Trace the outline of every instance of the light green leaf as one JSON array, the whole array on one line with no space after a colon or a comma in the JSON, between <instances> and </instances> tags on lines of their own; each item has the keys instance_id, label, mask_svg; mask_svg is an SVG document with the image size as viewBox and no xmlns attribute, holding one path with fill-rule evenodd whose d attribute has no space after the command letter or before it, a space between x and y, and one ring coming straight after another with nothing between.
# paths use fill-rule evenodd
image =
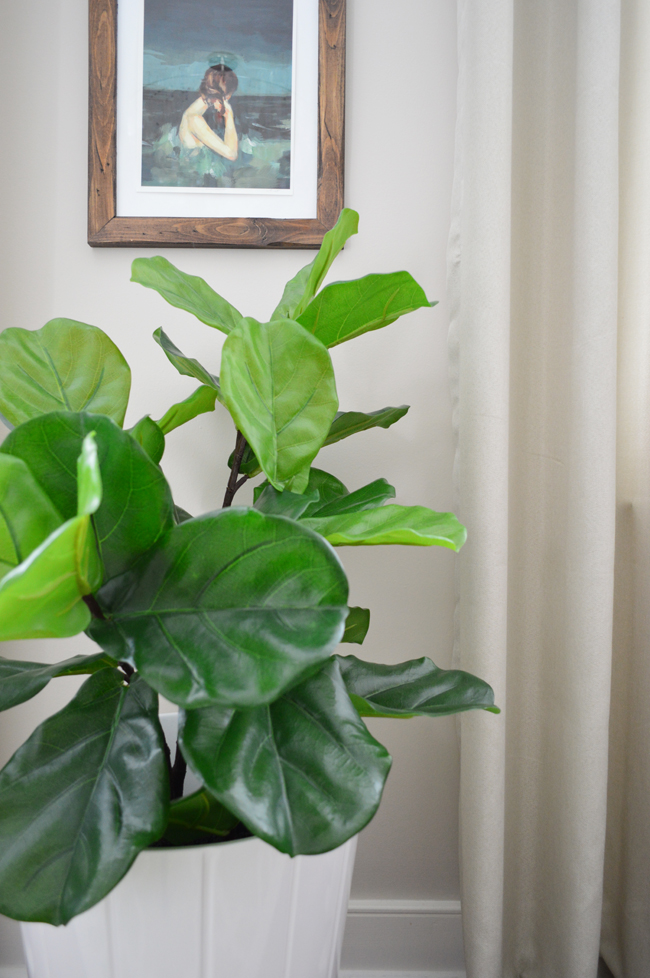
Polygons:
<instances>
[{"instance_id":1,"label":"light green leaf","mask_svg":"<svg viewBox=\"0 0 650 978\"><path fill-rule=\"evenodd\" d=\"M155 290L171 305L189 312L207 325L228 333L240 323L242 316L232 305L219 295L200 277L187 274L179 270L164 257L158 256L151 258L138 258L133 261L131 281Z\"/></svg>"},{"instance_id":2,"label":"light green leaf","mask_svg":"<svg viewBox=\"0 0 650 978\"><path fill-rule=\"evenodd\" d=\"M188 796L171 803L167 827L162 840L172 846L183 846L216 842L228 836L239 823L239 818L231 813L204 788Z\"/></svg>"},{"instance_id":3,"label":"light green leaf","mask_svg":"<svg viewBox=\"0 0 650 978\"><path fill-rule=\"evenodd\" d=\"M330 445L359 432L376 427L387 428L406 415L409 409L406 404L399 407L388 407L367 414L360 412L338 412L332 424L324 446Z\"/></svg>"},{"instance_id":4,"label":"light green leaf","mask_svg":"<svg viewBox=\"0 0 650 978\"><path fill-rule=\"evenodd\" d=\"M229 335L224 345L222 357L221 381L224 400L239 430L243 433L269 480L278 489L288 488L300 492L306 486L309 466L325 439L338 406L333 367L328 353L323 345L294 322L287 319L264 324L248 320ZM302 485L290 484L295 477Z\"/></svg>"},{"instance_id":5,"label":"light green leaf","mask_svg":"<svg viewBox=\"0 0 650 978\"><path fill-rule=\"evenodd\" d=\"M129 366L115 344L98 328L69 319L53 319L39 330L31 331L20 328L9 328L0 333L0 411L12 427L48 412L63 410L76 412L86 410L108 415L122 426L129 396L131 377Z\"/></svg>"},{"instance_id":6,"label":"light green leaf","mask_svg":"<svg viewBox=\"0 0 650 978\"><path fill-rule=\"evenodd\" d=\"M280 303L276 308L271 318L272 320L286 318L297 319L321 286L330 267L348 239L358 231L359 214L351 209L343 209L335 226L325 234L319 251L315 259L300 270L294 278L287 283Z\"/></svg>"},{"instance_id":7,"label":"light green leaf","mask_svg":"<svg viewBox=\"0 0 650 978\"><path fill-rule=\"evenodd\" d=\"M394 322L398 318L419 308L432 306L421 288L407 271L385 274L371 274L357 280L333 283L324 288L296 318L301 325L316 336L329 348L369 331L379 329Z\"/></svg>"},{"instance_id":8,"label":"light green leaf","mask_svg":"<svg viewBox=\"0 0 650 978\"><path fill-rule=\"evenodd\" d=\"M341 639L342 643L347 643L362 644L368 631L370 622L370 610L359 607L351 607L346 620L343 638Z\"/></svg>"},{"instance_id":9,"label":"light green leaf","mask_svg":"<svg viewBox=\"0 0 650 978\"><path fill-rule=\"evenodd\" d=\"M169 360L182 375L190 376L199 380L202 384L213 388L218 396L220 391L219 378L213 375L194 358L186 357L175 345L162 329L158 328L154 331L153 336L155 340L161 347Z\"/></svg>"},{"instance_id":10,"label":"light green leaf","mask_svg":"<svg viewBox=\"0 0 650 978\"><path fill-rule=\"evenodd\" d=\"M337 516L303 518L301 522L322 535L334 546L395 544L418 545L439 545L458 551L466 540L466 530L452 513L438 513L425 507L417 506L408 507L390 504L377 509Z\"/></svg>"},{"instance_id":11,"label":"light green leaf","mask_svg":"<svg viewBox=\"0 0 650 978\"><path fill-rule=\"evenodd\" d=\"M94 619L89 633L114 659L130 662L154 688L176 704L191 708L217 703L225 705L252 706L271 701L330 656L342 636L347 612L347 579L334 551L316 534L285 518L265 515L253 509L231 508L184 522L169 533L138 568L137 588L129 578L118 578L103 587L96 596L108 620Z\"/></svg>"},{"instance_id":12,"label":"light green leaf","mask_svg":"<svg viewBox=\"0 0 650 978\"><path fill-rule=\"evenodd\" d=\"M99 465L95 432L93 431L84 437L81 448L81 452L77 461L77 494L78 498L77 511L77 516L89 516L95 513L101 504L102 496L102 483Z\"/></svg>"},{"instance_id":13,"label":"light green leaf","mask_svg":"<svg viewBox=\"0 0 650 978\"><path fill-rule=\"evenodd\" d=\"M343 657L336 656L349 694L361 716L383 717L444 716L474 709L484 709L496 713L500 712L494 705L494 692L486 682L464 671L439 669L428 657L408 661L395 665L383 665L363 661L352 655Z\"/></svg>"},{"instance_id":14,"label":"light green leaf","mask_svg":"<svg viewBox=\"0 0 650 978\"><path fill-rule=\"evenodd\" d=\"M186 399L171 406L165 414L157 423L163 434L165 435L203 413L212 412L215 408L217 396L217 390L212 386L203 385L198 388Z\"/></svg>"},{"instance_id":15,"label":"light green leaf","mask_svg":"<svg viewBox=\"0 0 650 978\"><path fill-rule=\"evenodd\" d=\"M138 676L125 685L123 672L107 668L89 677L70 704L40 725L0 773L0 912L16 919L61 925L101 900L124 876L139 852L162 835L167 819L169 788L162 732L157 716L158 698Z\"/></svg>"},{"instance_id":16,"label":"light green leaf","mask_svg":"<svg viewBox=\"0 0 650 978\"><path fill-rule=\"evenodd\" d=\"M20 563L63 523L63 518L46 494L34 478L26 463L20 459L0 454L0 578Z\"/></svg>"},{"instance_id":17,"label":"light green leaf","mask_svg":"<svg viewBox=\"0 0 650 978\"><path fill-rule=\"evenodd\" d=\"M6 710L33 697L39 692L55 677L85 674L92 674L105 668L114 668L118 663L105 653L101 652L93 655L79 655L55 664L50 664L16 660L0 659L0 711Z\"/></svg>"},{"instance_id":18,"label":"light green leaf","mask_svg":"<svg viewBox=\"0 0 650 978\"><path fill-rule=\"evenodd\" d=\"M144 415L128 432L143 449L148 456L155 464L159 463L164 453L165 447L165 435L157 423L151 419L150 415Z\"/></svg>"},{"instance_id":19,"label":"light green leaf","mask_svg":"<svg viewBox=\"0 0 650 978\"><path fill-rule=\"evenodd\" d=\"M322 853L337 847L362 829L376 812L391 762L387 750L371 736L350 701L336 661L330 660L320 671L267 706L244 710L215 707L184 712L180 718L180 744L189 765L203 781L208 789L256 835L289 855Z\"/></svg>"}]
</instances>

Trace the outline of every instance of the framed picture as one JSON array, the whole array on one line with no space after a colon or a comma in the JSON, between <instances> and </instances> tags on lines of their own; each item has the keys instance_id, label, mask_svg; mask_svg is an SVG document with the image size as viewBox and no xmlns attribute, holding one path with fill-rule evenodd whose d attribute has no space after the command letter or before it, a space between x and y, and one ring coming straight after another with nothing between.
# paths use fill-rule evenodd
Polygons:
<instances>
[{"instance_id":1,"label":"framed picture","mask_svg":"<svg viewBox=\"0 0 650 978\"><path fill-rule=\"evenodd\" d=\"M119 0L99 0L90 0L88 243L97 247L225 247L318 248L325 232L335 224L343 204L345 35L345 0Z\"/></svg>"}]
</instances>

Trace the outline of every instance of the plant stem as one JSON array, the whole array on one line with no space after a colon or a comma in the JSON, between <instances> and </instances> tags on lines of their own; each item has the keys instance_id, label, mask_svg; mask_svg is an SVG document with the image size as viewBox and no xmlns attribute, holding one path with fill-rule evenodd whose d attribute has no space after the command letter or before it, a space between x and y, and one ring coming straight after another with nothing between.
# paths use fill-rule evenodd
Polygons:
<instances>
[{"instance_id":1,"label":"plant stem","mask_svg":"<svg viewBox=\"0 0 650 978\"><path fill-rule=\"evenodd\" d=\"M187 765L181 751L177 739L174 763L171 769L170 782L170 798L172 801L182 797Z\"/></svg>"},{"instance_id":2,"label":"plant stem","mask_svg":"<svg viewBox=\"0 0 650 978\"><path fill-rule=\"evenodd\" d=\"M107 620L95 598L91 593L87 595L83 596L83 600L89 609L93 617L102 620Z\"/></svg>"},{"instance_id":3,"label":"plant stem","mask_svg":"<svg viewBox=\"0 0 650 978\"><path fill-rule=\"evenodd\" d=\"M247 443L245 437L238 429L232 467L223 503L223 508L230 507L235 494L238 490L247 480L249 476L245 475L239 478L239 471L244 453Z\"/></svg>"}]
</instances>

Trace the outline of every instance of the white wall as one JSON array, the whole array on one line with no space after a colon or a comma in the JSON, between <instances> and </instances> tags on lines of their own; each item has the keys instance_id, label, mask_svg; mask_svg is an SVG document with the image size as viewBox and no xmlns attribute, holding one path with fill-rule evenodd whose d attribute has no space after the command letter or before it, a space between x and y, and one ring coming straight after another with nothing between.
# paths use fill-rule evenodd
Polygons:
<instances>
[{"instance_id":1,"label":"white wall","mask_svg":"<svg viewBox=\"0 0 650 978\"><path fill-rule=\"evenodd\" d=\"M361 230L335 264L335 279L407 268L441 304L333 351L342 408L371 410L407 402L411 413L393 429L368 432L326 450L318 461L353 488L384 475L397 487L399 502L451 509L452 447L446 361L445 251L450 203L455 105L455 0L348 0L346 202L361 213ZM83 0L23 0L2 5L0 38L1 190L0 285L1 325L37 328L56 315L100 325L118 344L133 367L134 389L127 424L147 412L158 418L170 403L189 394L194 382L176 374L150 336L160 324L183 349L217 370L221 336L128 280L131 259L158 251L89 248L86 243L87 6ZM395 760L380 813L361 837L353 890L355 898L457 899L457 756L454 720L374 721L371 729L389 748ZM452 638L454 554L441 548L385 548L340 550L351 581L351 602L372 608L372 625L361 654L387 662L430 654L439 665L448 665ZM271 312L286 281L313 253L200 250L167 250L167 256L188 272L201 275L245 313L263 319ZM234 432L222 411L171 434L163 464L180 504L194 513L220 505ZM46 714L64 705L77 681L59 679L32 701L0 716L0 758L3 762ZM55 660L87 647L83 637L72 640L6 644L4 656ZM13 923L0 921L0 966L20 959Z\"/></svg>"}]
</instances>

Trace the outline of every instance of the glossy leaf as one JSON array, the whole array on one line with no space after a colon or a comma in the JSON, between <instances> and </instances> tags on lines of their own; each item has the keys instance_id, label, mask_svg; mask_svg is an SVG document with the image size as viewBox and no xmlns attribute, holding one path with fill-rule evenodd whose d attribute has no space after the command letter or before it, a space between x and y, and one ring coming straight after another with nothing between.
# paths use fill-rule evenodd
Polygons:
<instances>
[{"instance_id":1,"label":"glossy leaf","mask_svg":"<svg viewBox=\"0 0 650 978\"><path fill-rule=\"evenodd\" d=\"M306 492L302 494L293 493L289 491L278 492L274 487L267 483L261 492L257 494L255 501L255 508L264 513L284 516L296 520L301 516L310 504L318 499L318 494Z\"/></svg>"},{"instance_id":2,"label":"glossy leaf","mask_svg":"<svg viewBox=\"0 0 650 978\"><path fill-rule=\"evenodd\" d=\"M33 476L26 463L20 459L0 454L0 578L23 561L34 550L63 522L63 518Z\"/></svg>"},{"instance_id":3,"label":"glossy leaf","mask_svg":"<svg viewBox=\"0 0 650 978\"><path fill-rule=\"evenodd\" d=\"M204 788L171 803L167 827L162 839L171 846L184 846L204 843L217 842L227 836L239 823L239 818L231 813Z\"/></svg>"},{"instance_id":4,"label":"glossy leaf","mask_svg":"<svg viewBox=\"0 0 650 978\"><path fill-rule=\"evenodd\" d=\"M152 420L150 416L144 415L129 431L129 433L143 449L147 455L155 464L159 463L164 453L165 447L165 435L157 423Z\"/></svg>"},{"instance_id":5,"label":"glossy leaf","mask_svg":"<svg viewBox=\"0 0 650 978\"><path fill-rule=\"evenodd\" d=\"M310 517L314 511L331 502L349 494L349 489L336 477L322 470L312 467L310 471L306 493L319 495L317 499L309 505L303 516Z\"/></svg>"},{"instance_id":6,"label":"glossy leaf","mask_svg":"<svg viewBox=\"0 0 650 978\"><path fill-rule=\"evenodd\" d=\"M443 716L474 709L485 709L496 713L500 712L494 705L494 692L486 682L464 671L439 669L428 657L408 661L395 665L384 665L363 661L351 655L343 657L337 656L343 678L352 701L362 716L400 717L405 718L416 716Z\"/></svg>"},{"instance_id":7,"label":"glossy leaf","mask_svg":"<svg viewBox=\"0 0 650 978\"><path fill-rule=\"evenodd\" d=\"M348 513L337 516L303 518L303 523L322 535L334 546L396 544L428 546L437 544L458 551L466 540L466 530L452 513L438 513L425 507L417 506L408 507L390 504L386 506L357 513Z\"/></svg>"},{"instance_id":8,"label":"glossy leaf","mask_svg":"<svg viewBox=\"0 0 650 978\"><path fill-rule=\"evenodd\" d=\"M335 553L315 534L286 519L264 515L253 509L231 508L185 522L172 531L139 570L137 587L118 579L102 589L97 596L110 621L93 620L91 636L116 659L130 661L154 688L177 704L193 708L213 703L248 706L269 702L325 660L340 641L347 612L347 580Z\"/></svg>"},{"instance_id":9,"label":"glossy leaf","mask_svg":"<svg viewBox=\"0 0 650 978\"><path fill-rule=\"evenodd\" d=\"M216 389L211 386L203 385L198 388L186 399L173 405L157 423L164 435L193 419L203 413L212 412L215 408L217 393Z\"/></svg>"},{"instance_id":10,"label":"glossy leaf","mask_svg":"<svg viewBox=\"0 0 650 978\"><path fill-rule=\"evenodd\" d=\"M333 262L349 238L358 232L359 213L344 207L335 226L325 234L319 251L315 259L299 271L296 276L287 283L281 301L270 318L275 319L287 318L297 319L321 286L327 273Z\"/></svg>"},{"instance_id":11,"label":"glossy leaf","mask_svg":"<svg viewBox=\"0 0 650 978\"><path fill-rule=\"evenodd\" d=\"M127 686L120 670L103 670L88 679L68 706L39 726L0 773L0 911L10 917L60 925L100 901L126 873L138 853L162 834L167 818L168 779L161 727L157 718L157 697L138 676Z\"/></svg>"},{"instance_id":12,"label":"glossy leaf","mask_svg":"<svg viewBox=\"0 0 650 978\"><path fill-rule=\"evenodd\" d=\"M305 488L309 466L327 435L338 405L333 368L328 352L322 344L291 320L280 320L264 324L249 320L232 332L224 343L221 371L222 395L237 427L244 435L270 482L279 490L286 488L299 492ZM298 476L299 483L290 483Z\"/></svg>"},{"instance_id":13,"label":"glossy leaf","mask_svg":"<svg viewBox=\"0 0 650 978\"><path fill-rule=\"evenodd\" d=\"M104 567L104 578L108 579L129 569L140 555L151 548L163 533L173 525L173 504L167 483L159 467L152 462L130 434L121 430L108 418L96 415L67 414L56 412L33 420L12 431L0 447L0 453L22 458L26 462L37 481L51 499L64 518L69 519L76 513L76 462L84 436L91 431L96 431L99 463L104 483L104 498L93 519L100 554Z\"/></svg>"},{"instance_id":14,"label":"glossy leaf","mask_svg":"<svg viewBox=\"0 0 650 978\"><path fill-rule=\"evenodd\" d=\"M38 330L33 331L12 327L0 333L0 411L12 427L48 412L63 410L75 412L90 411L108 415L120 426L123 422L130 391L131 375L129 367L119 350L104 332L93 326L67 319L54 319Z\"/></svg>"},{"instance_id":15,"label":"glossy leaf","mask_svg":"<svg viewBox=\"0 0 650 978\"><path fill-rule=\"evenodd\" d=\"M241 314L228 302L214 291L202 278L185 273L178 269L164 257L157 256L152 258L138 258L133 261L131 280L156 291L171 305L189 312L196 316L202 322L227 334L238 325L242 318Z\"/></svg>"},{"instance_id":16,"label":"glossy leaf","mask_svg":"<svg viewBox=\"0 0 650 978\"><path fill-rule=\"evenodd\" d=\"M99 464L95 432L91 432L84 437L81 447L81 452L77 460L77 516L90 516L98 510L102 500L103 490Z\"/></svg>"},{"instance_id":17,"label":"glossy leaf","mask_svg":"<svg viewBox=\"0 0 650 978\"><path fill-rule=\"evenodd\" d=\"M218 397L220 391L219 378L212 374L201 364L196 359L185 356L164 332L161 327L154 331L153 336L177 371L183 375L192 377L199 380L204 385L213 388Z\"/></svg>"},{"instance_id":18,"label":"glossy leaf","mask_svg":"<svg viewBox=\"0 0 650 978\"><path fill-rule=\"evenodd\" d=\"M367 413L357 412L339 412L332 423L329 433L323 446L333 444L356 433L376 427L387 428L405 416L409 409L406 404L399 407L387 407L374 412Z\"/></svg>"},{"instance_id":19,"label":"glossy leaf","mask_svg":"<svg viewBox=\"0 0 650 978\"><path fill-rule=\"evenodd\" d=\"M344 634L341 640L344 643L362 644L368 631L370 622L370 613L369 609L358 607L350 607L346 621Z\"/></svg>"},{"instance_id":20,"label":"glossy leaf","mask_svg":"<svg viewBox=\"0 0 650 978\"><path fill-rule=\"evenodd\" d=\"M332 660L313 676L267 706L242 711L215 707L185 712L181 717L180 743L188 763L210 791L256 835L290 855L322 853L340 845L366 825L376 812L391 761L387 751L371 736L350 701L336 661Z\"/></svg>"},{"instance_id":21,"label":"glossy leaf","mask_svg":"<svg viewBox=\"0 0 650 978\"><path fill-rule=\"evenodd\" d=\"M369 331L379 329L392 323L401 316L420 308L432 306L422 289L407 271L384 274L372 274L356 280L332 283L324 288L295 319L329 348Z\"/></svg>"},{"instance_id":22,"label":"glossy leaf","mask_svg":"<svg viewBox=\"0 0 650 978\"><path fill-rule=\"evenodd\" d=\"M0 712L8 709L33 697L39 692L55 677L85 674L92 674L103 669L117 666L117 662L103 652L92 655L81 655L53 664L4 659L0 658Z\"/></svg>"},{"instance_id":23,"label":"glossy leaf","mask_svg":"<svg viewBox=\"0 0 650 978\"><path fill-rule=\"evenodd\" d=\"M395 489L385 479L381 478L353 492L342 495L324 504L310 510L310 516L321 518L365 511L384 505L387 500L396 497Z\"/></svg>"}]
</instances>

